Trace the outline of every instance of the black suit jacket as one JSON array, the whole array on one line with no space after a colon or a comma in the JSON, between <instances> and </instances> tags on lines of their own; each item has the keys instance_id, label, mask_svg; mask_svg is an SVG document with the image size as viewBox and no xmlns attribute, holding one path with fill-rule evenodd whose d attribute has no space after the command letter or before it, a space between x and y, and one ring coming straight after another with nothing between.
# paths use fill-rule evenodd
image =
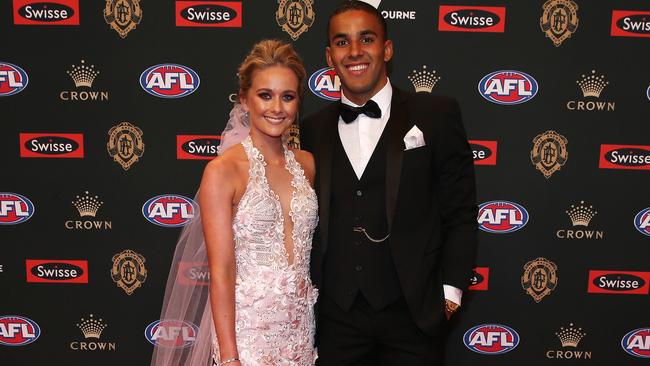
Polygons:
<instances>
[{"instance_id":1,"label":"black suit jacket","mask_svg":"<svg viewBox=\"0 0 650 366\"><path fill-rule=\"evenodd\" d=\"M389 244L404 296L414 321L427 334L434 335L438 333L444 320L444 304L443 283L465 290L472 272L477 244L477 210L473 158L462 123L459 107L455 100L422 93L416 94L403 92L393 87L390 118L383 133L387 135L388 151L386 161L386 215L390 230ZM301 123L301 147L314 154L316 161L316 187L320 208L319 227L314 238L311 259L312 280L318 288L321 284L323 264L328 244L328 236L331 172L345 162L332 161L332 150L338 136L339 104L334 103ZM404 137L414 125L424 133L425 146L405 151Z\"/></svg>"}]
</instances>

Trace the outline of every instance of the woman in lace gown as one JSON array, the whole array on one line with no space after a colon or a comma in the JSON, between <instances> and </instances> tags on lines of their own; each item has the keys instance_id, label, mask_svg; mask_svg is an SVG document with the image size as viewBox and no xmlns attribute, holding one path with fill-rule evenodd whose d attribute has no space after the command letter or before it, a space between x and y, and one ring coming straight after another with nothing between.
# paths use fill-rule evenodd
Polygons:
<instances>
[{"instance_id":1,"label":"woman in lace gown","mask_svg":"<svg viewBox=\"0 0 650 366\"><path fill-rule=\"evenodd\" d=\"M213 339L213 360L216 365L240 366L267 365L313 365L316 357L314 345L314 317L313 308L317 295L309 276L309 258L313 235L317 222L317 200L312 185L314 177L314 162L311 153L288 148L283 137L296 118L303 89L305 71L298 56L290 45L277 41L263 41L256 44L239 69L240 87L239 98L241 107L246 114L250 130L241 143L228 147L206 167L199 192L199 202L211 277L210 302L215 331Z\"/></svg>"}]
</instances>

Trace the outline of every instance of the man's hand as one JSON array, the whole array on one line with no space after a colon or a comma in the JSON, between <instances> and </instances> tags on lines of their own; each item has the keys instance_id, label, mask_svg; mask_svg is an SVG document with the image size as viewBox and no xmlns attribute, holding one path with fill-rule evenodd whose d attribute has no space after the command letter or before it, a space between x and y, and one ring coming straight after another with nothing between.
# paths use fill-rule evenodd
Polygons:
<instances>
[{"instance_id":1,"label":"man's hand","mask_svg":"<svg viewBox=\"0 0 650 366\"><path fill-rule=\"evenodd\" d=\"M458 310L459 306L459 305L450 300L445 299L445 313L448 321L454 313Z\"/></svg>"}]
</instances>

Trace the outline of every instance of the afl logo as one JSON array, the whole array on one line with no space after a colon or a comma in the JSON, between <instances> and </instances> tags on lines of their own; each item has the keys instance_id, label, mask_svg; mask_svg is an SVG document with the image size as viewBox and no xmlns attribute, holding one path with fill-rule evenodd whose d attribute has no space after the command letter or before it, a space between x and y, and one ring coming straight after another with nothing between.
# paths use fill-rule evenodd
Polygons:
<instances>
[{"instance_id":1,"label":"afl logo","mask_svg":"<svg viewBox=\"0 0 650 366\"><path fill-rule=\"evenodd\" d=\"M184 348L193 345L198 334L199 328L192 323L183 321L171 320L157 320L148 325L145 331L145 336L148 341L154 345L169 348Z\"/></svg>"},{"instance_id":2,"label":"afl logo","mask_svg":"<svg viewBox=\"0 0 650 366\"><path fill-rule=\"evenodd\" d=\"M479 93L487 100L493 103L504 105L509 105L520 104L529 101L537 94L538 88L538 83L533 77L523 72L511 70L494 71L481 79L478 85Z\"/></svg>"},{"instance_id":3,"label":"afl logo","mask_svg":"<svg viewBox=\"0 0 650 366\"><path fill-rule=\"evenodd\" d=\"M638 231L645 235L650 236L650 207L644 209L637 214L634 219L634 224Z\"/></svg>"},{"instance_id":4,"label":"afl logo","mask_svg":"<svg viewBox=\"0 0 650 366\"><path fill-rule=\"evenodd\" d=\"M176 64L159 64L148 68L140 75L140 85L146 92L152 95L163 98L179 98L184 97L192 93L198 89L200 82L198 74L188 67Z\"/></svg>"},{"instance_id":5,"label":"afl logo","mask_svg":"<svg viewBox=\"0 0 650 366\"><path fill-rule=\"evenodd\" d=\"M23 223L31 218L35 211L33 203L27 198L19 194L7 192L0 192L0 225L11 225Z\"/></svg>"},{"instance_id":6,"label":"afl logo","mask_svg":"<svg viewBox=\"0 0 650 366\"><path fill-rule=\"evenodd\" d=\"M183 226L190 222L194 215L197 205L192 199L178 195L160 195L147 200L143 206L142 211L145 218L152 223L160 226L169 227L178 227Z\"/></svg>"},{"instance_id":7,"label":"afl logo","mask_svg":"<svg viewBox=\"0 0 650 366\"><path fill-rule=\"evenodd\" d=\"M34 342L39 338L41 331L37 323L30 319L21 316L9 315L4 316L0 316L0 344L7 346L23 346Z\"/></svg>"},{"instance_id":8,"label":"afl logo","mask_svg":"<svg viewBox=\"0 0 650 366\"><path fill-rule=\"evenodd\" d=\"M10 96L18 93L25 89L28 84L28 75L23 69L18 66L12 64L0 62L0 96Z\"/></svg>"},{"instance_id":9,"label":"afl logo","mask_svg":"<svg viewBox=\"0 0 650 366\"><path fill-rule=\"evenodd\" d=\"M528 213L524 207L516 203L507 201L490 201L484 203L479 206L479 214L478 221L480 229L487 232L501 234L513 232L522 229L527 223L529 219Z\"/></svg>"},{"instance_id":10,"label":"afl logo","mask_svg":"<svg viewBox=\"0 0 650 366\"><path fill-rule=\"evenodd\" d=\"M310 90L318 97L331 101L337 101L341 98L340 89L340 79L333 68L327 67L329 68L324 68L317 71L311 75L308 82Z\"/></svg>"},{"instance_id":11,"label":"afl logo","mask_svg":"<svg viewBox=\"0 0 650 366\"><path fill-rule=\"evenodd\" d=\"M463 337L463 341L466 347L475 352L488 355L496 355L506 353L516 348L519 343L519 335L515 330L507 326L498 324L484 324L473 327L466 332Z\"/></svg>"},{"instance_id":12,"label":"afl logo","mask_svg":"<svg viewBox=\"0 0 650 366\"><path fill-rule=\"evenodd\" d=\"M621 341L621 345L624 350L629 354L636 357L643 358L650 358L650 328L641 328L632 331L626 334Z\"/></svg>"}]
</instances>

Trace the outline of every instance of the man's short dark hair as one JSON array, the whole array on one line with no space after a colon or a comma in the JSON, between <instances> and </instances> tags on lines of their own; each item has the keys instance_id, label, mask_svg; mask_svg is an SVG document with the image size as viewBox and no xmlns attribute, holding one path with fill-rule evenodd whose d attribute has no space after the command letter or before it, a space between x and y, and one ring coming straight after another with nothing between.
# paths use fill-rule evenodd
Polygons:
<instances>
[{"instance_id":1,"label":"man's short dark hair","mask_svg":"<svg viewBox=\"0 0 650 366\"><path fill-rule=\"evenodd\" d=\"M383 35L384 41L388 39L387 25L386 21L379 10L373 6L363 1L355 0L347 0L340 3L335 9L330 16L327 23L327 31L326 35L327 39L327 43L329 46L329 37L330 23L333 17L340 14L350 11L357 10L366 12L372 15L378 20L381 25L383 31Z\"/></svg>"}]
</instances>

